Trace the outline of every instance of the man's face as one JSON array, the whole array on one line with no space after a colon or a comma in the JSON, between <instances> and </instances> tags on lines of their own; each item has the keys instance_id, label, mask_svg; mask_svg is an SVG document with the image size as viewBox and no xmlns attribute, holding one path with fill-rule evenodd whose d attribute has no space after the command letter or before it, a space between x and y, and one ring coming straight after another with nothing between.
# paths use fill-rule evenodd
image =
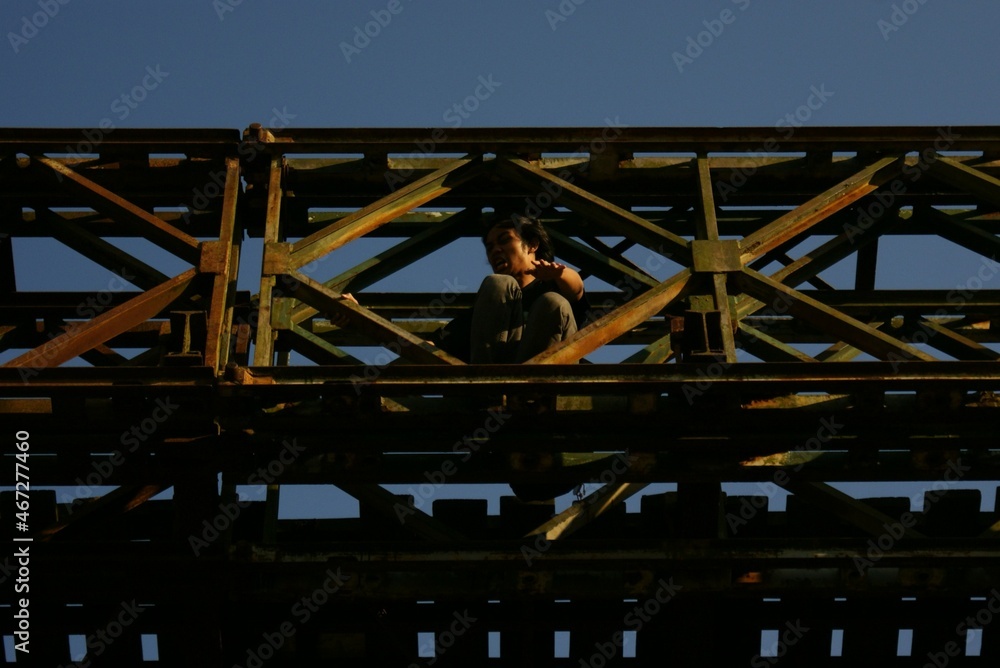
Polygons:
<instances>
[{"instance_id":1,"label":"man's face","mask_svg":"<svg viewBox=\"0 0 1000 668\"><path fill-rule=\"evenodd\" d=\"M529 247L514 228L496 226L489 231L485 239L485 247L488 260L495 273L510 275L518 279L523 288L524 283L521 279L527 277L526 272L534 267L535 254L536 248Z\"/></svg>"}]
</instances>

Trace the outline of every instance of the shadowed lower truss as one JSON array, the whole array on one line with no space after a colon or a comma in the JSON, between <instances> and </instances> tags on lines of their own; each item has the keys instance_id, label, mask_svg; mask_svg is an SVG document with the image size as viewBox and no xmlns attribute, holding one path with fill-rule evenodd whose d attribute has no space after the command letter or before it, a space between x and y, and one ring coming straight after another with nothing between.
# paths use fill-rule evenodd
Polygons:
<instances>
[{"instance_id":1,"label":"shadowed lower truss","mask_svg":"<svg viewBox=\"0 0 1000 668\"><path fill-rule=\"evenodd\" d=\"M66 665L87 638L117 623L122 633L86 657L96 665L130 665L155 655L162 665L293 665L327 659L342 665L595 665L656 665L693 658L807 665L830 655L917 665L953 646L967 665L988 665L1000 650L993 614L1000 527L995 501L1000 292L996 287L1000 190L997 128L802 128L778 138L769 129L641 128L394 130L269 129L254 125L245 131L119 130L84 155L75 153L81 130L0 130L0 421L30 442L33 658ZM481 270L479 236L485 222L515 213L539 216L555 239L558 257L584 274L594 311L575 336L521 365L472 365L447 350L443 327L472 308L471 278L434 293L416 275ZM280 491L332 485L358 501L357 517L294 520L279 512ZM477 485L513 485L492 515ZM0 512L12 527L18 498L12 484ZM556 505L550 498L576 488L577 500Z\"/></svg>"}]
</instances>

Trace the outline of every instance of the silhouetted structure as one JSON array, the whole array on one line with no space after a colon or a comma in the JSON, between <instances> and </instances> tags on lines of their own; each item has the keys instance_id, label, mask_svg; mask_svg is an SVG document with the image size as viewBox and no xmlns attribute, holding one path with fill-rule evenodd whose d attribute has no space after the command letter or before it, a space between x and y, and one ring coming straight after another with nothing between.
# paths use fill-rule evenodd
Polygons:
<instances>
[{"instance_id":1,"label":"silhouetted structure","mask_svg":"<svg viewBox=\"0 0 1000 668\"><path fill-rule=\"evenodd\" d=\"M159 665L517 666L828 665L833 654L852 665L994 665L1000 652L1000 517L982 510L979 490L952 490L947 482L999 481L997 429L1000 290L996 289L1000 193L1000 132L997 128L567 129L267 129L256 125L245 131L0 129L0 335L7 362L0 370L0 415L7 441L25 442L32 491L28 517L17 517L16 492L4 492L3 529L29 549L31 665L69 665L71 645L87 644L92 666L135 666L158 653ZM608 285L589 289L595 317L573 339L519 366L471 366L426 341L471 304L471 292L376 292L370 287L451 244L477 244L482 219L514 212L541 216L556 240L560 258ZM444 485L502 483L568 488L591 480L568 510L506 496L493 516L484 499L430 501ZM361 502L358 518L287 520L277 514L282 485L336 485ZM103 290L78 290L84 280L35 249L54 239L117 275ZM905 497L854 499L829 483L925 481L922 509ZM952 243L971 251L965 281L924 288ZM264 247L257 295L235 288L244 239ZM2 635L18 629L17 558L4 563ZM17 281L40 271L66 276L65 292L25 292ZM878 288L887 245L912 289ZM350 243L363 238L396 238L398 243L361 261ZM651 483L677 483L676 491L648 494L631 514L623 502ZM14 486L18 449L4 446L4 485ZM266 501L242 501L237 486L267 484ZM759 494L726 496L726 482L759 482ZM395 496L380 484L410 483L415 496ZM368 365L355 356L363 346L384 347ZM774 511L778 487L792 492L784 511ZM609 364L607 346L630 346ZM335 328L326 317L335 312L350 324Z\"/></svg>"}]
</instances>

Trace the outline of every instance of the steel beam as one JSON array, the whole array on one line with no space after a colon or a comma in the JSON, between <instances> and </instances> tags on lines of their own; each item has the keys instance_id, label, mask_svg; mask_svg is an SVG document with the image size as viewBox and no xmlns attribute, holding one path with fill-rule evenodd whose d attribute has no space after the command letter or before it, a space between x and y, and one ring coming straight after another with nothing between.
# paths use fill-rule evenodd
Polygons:
<instances>
[{"instance_id":1,"label":"steel beam","mask_svg":"<svg viewBox=\"0 0 1000 668\"><path fill-rule=\"evenodd\" d=\"M482 173L482 156L468 156L401 188L351 215L294 243L291 250L290 268L298 269L399 216L445 193Z\"/></svg>"}]
</instances>

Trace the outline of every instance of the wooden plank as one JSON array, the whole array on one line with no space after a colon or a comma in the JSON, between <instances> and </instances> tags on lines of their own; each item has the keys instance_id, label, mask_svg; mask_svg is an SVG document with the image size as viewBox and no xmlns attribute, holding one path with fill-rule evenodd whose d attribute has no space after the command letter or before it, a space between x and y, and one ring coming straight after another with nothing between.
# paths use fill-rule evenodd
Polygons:
<instances>
[{"instance_id":1,"label":"wooden plank","mask_svg":"<svg viewBox=\"0 0 1000 668\"><path fill-rule=\"evenodd\" d=\"M418 363L437 364L464 365L464 362L414 335L404 329L331 291L322 284L298 272L292 272L289 277L297 282L294 291L303 301L307 300L320 310L346 317L351 328L389 346L394 353Z\"/></svg>"},{"instance_id":2,"label":"wooden plank","mask_svg":"<svg viewBox=\"0 0 1000 668\"><path fill-rule=\"evenodd\" d=\"M32 164L38 164L53 172L62 181L66 181L70 187L78 192L98 210L133 228L151 241L193 265L198 263L200 255L198 240L166 223L153 214L119 196L54 159L41 156L32 157Z\"/></svg>"},{"instance_id":3,"label":"wooden plank","mask_svg":"<svg viewBox=\"0 0 1000 668\"><path fill-rule=\"evenodd\" d=\"M682 264L691 263L691 252L686 239L653 224L639 216L521 159L509 157L497 159L497 174L545 193L555 190L554 200L594 221L605 228L639 242L651 249Z\"/></svg>"},{"instance_id":4,"label":"wooden plank","mask_svg":"<svg viewBox=\"0 0 1000 668\"><path fill-rule=\"evenodd\" d=\"M909 360L936 361L933 357L874 328L818 301L775 280L746 268L739 277L744 290L760 301L772 303L778 312L786 312L807 321L870 354L882 360Z\"/></svg>"},{"instance_id":5,"label":"wooden plank","mask_svg":"<svg viewBox=\"0 0 1000 668\"><path fill-rule=\"evenodd\" d=\"M692 282L693 274L690 269L685 269L674 276L622 306L596 320L579 331L573 336L526 361L525 364L572 364L660 312L672 302L682 296Z\"/></svg>"},{"instance_id":6,"label":"wooden plank","mask_svg":"<svg viewBox=\"0 0 1000 668\"><path fill-rule=\"evenodd\" d=\"M841 182L745 238L741 243L742 253L741 258L745 264L804 232L817 223L850 205L901 173L903 161L900 156L883 158Z\"/></svg>"},{"instance_id":7,"label":"wooden plank","mask_svg":"<svg viewBox=\"0 0 1000 668\"><path fill-rule=\"evenodd\" d=\"M291 268L299 268L333 251L351 241L362 236L401 215L465 183L483 172L482 156L467 156L414 182L403 187L398 190L320 230L294 243L292 247Z\"/></svg>"},{"instance_id":8,"label":"wooden plank","mask_svg":"<svg viewBox=\"0 0 1000 668\"><path fill-rule=\"evenodd\" d=\"M104 312L87 322L6 363L3 367L32 367L45 368L57 366L153 317L157 315L175 301L188 293L197 277L197 269L192 269L114 308Z\"/></svg>"}]
</instances>

